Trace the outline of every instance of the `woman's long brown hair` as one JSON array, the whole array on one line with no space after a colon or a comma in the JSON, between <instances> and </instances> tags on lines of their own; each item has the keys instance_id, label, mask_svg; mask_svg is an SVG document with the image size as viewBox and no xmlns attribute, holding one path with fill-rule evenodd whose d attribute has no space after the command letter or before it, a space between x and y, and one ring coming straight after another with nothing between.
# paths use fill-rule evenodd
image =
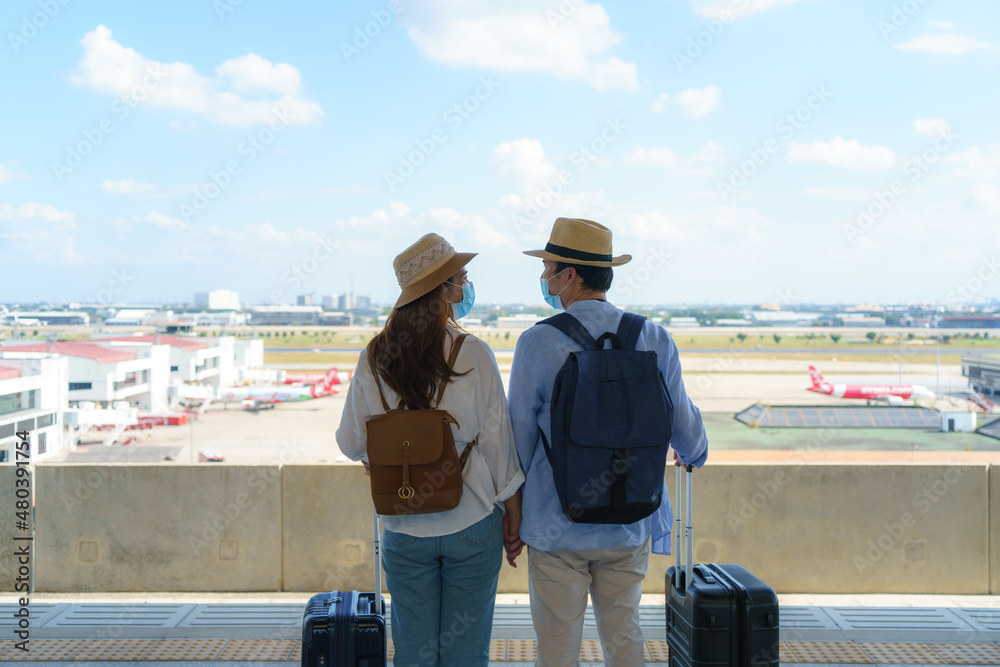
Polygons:
<instances>
[{"instance_id":1,"label":"woman's long brown hair","mask_svg":"<svg viewBox=\"0 0 1000 667\"><path fill-rule=\"evenodd\" d=\"M447 325L451 317L451 304L445 299L445 285L441 284L429 293L391 312L383 330L372 339L368 346L368 362L384 383L399 395L405 407L411 409L431 409L441 382L449 382L454 378L468 373L456 373L448 367L444 349Z\"/></svg>"}]
</instances>

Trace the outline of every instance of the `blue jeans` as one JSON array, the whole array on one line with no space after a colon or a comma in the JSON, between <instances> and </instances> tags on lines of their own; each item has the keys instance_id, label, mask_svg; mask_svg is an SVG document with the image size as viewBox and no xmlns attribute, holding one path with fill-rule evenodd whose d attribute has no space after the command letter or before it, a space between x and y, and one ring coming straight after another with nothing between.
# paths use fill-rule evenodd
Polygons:
<instances>
[{"instance_id":1,"label":"blue jeans","mask_svg":"<svg viewBox=\"0 0 1000 667\"><path fill-rule=\"evenodd\" d=\"M458 667L487 666L499 572L503 558L501 510L495 506L493 514L457 533L436 537L415 537L385 529L382 560L391 601L391 630L395 651L393 667Z\"/></svg>"}]
</instances>

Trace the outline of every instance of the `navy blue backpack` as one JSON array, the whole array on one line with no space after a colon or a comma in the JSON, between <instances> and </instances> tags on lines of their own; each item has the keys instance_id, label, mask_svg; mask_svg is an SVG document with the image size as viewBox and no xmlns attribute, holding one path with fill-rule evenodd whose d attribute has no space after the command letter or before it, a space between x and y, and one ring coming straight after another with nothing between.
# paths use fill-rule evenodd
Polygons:
<instances>
[{"instance_id":1,"label":"navy blue backpack","mask_svg":"<svg viewBox=\"0 0 1000 667\"><path fill-rule=\"evenodd\" d=\"M656 351L635 350L646 317L624 312L618 331L604 333L596 341L576 318L565 312L536 323L556 327L585 349L570 353L555 379L551 403L551 444L542 433L544 447L554 476L554 484L565 515L572 522L590 524L627 524L651 515L660 506L674 408L663 377L658 369ZM603 349L607 340L611 341L611 349Z\"/></svg>"}]
</instances>

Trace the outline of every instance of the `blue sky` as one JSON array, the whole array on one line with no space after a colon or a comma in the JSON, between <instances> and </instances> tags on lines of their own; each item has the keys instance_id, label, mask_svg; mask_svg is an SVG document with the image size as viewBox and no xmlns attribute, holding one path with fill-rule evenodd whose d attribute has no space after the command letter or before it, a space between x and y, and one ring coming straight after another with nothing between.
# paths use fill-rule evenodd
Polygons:
<instances>
[{"instance_id":1,"label":"blue sky","mask_svg":"<svg viewBox=\"0 0 1000 667\"><path fill-rule=\"evenodd\" d=\"M197 290L232 289L247 303L294 303L295 295L356 291L388 304L399 294L390 263L396 254L429 230L443 234L458 250L480 252L469 268L479 303L540 303L540 261L519 252L543 246L556 216L585 217L613 228L615 253L631 253L634 261L618 270L610 298L619 303L944 301L961 286L973 301L999 296L1000 139L997 118L1000 4L981 1L639 0L629 3L428 0L281 4L254 0L147 2L9 1L0 15L0 73L5 97L0 112L0 302L62 301L187 302Z\"/></svg>"}]
</instances>

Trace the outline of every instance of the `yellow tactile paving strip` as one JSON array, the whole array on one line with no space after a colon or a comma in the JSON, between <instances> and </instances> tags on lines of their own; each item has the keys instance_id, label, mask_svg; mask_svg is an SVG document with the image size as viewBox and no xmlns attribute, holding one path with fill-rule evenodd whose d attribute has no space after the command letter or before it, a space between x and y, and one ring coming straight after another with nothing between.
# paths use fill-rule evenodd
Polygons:
<instances>
[{"instance_id":1,"label":"yellow tactile paving strip","mask_svg":"<svg viewBox=\"0 0 1000 667\"><path fill-rule=\"evenodd\" d=\"M225 661L300 662L301 643L296 640L236 639L31 639L29 654L18 650L10 640L0 646L0 664L41 661L68 661L84 663L90 661ZM1000 666L1000 644L991 643L803 641L781 641L781 662L788 663L955 665L981 665ZM536 655L535 640L492 640L490 646L490 662L534 662ZM645 641L645 658L651 662L668 662L668 647L664 640ZM603 658L600 642L586 639L581 646L580 662L601 662ZM394 653L391 639L387 644L390 661Z\"/></svg>"}]
</instances>

